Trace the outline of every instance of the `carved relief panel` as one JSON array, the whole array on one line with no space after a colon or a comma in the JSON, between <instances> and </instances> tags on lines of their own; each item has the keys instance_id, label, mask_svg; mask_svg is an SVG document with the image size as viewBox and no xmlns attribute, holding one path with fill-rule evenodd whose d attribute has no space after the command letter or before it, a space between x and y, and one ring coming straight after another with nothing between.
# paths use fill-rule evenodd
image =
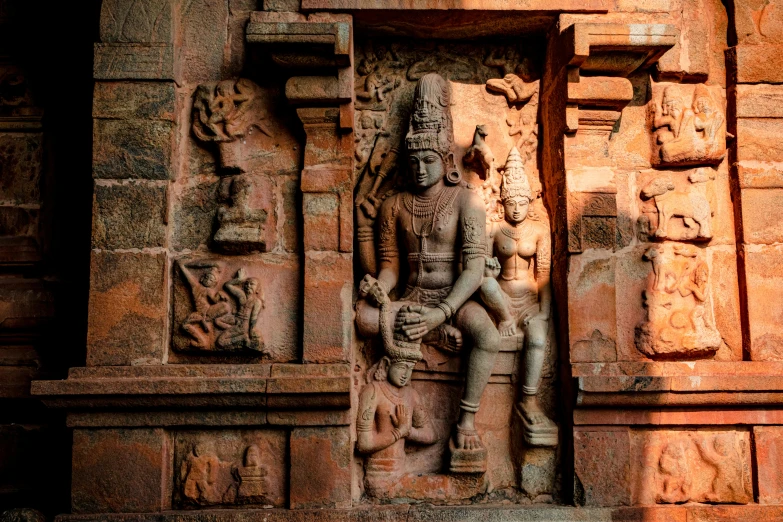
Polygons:
<instances>
[{"instance_id":1,"label":"carved relief panel","mask_svg":"<svg viewBox=\"0 0 783 522\"><path fill-rule=\"evenodd\" d=\"M643 294L643 303L646 313L646 319L636 327L635 340L637 349L648 357L656 358L687 357L700 357L712 355L721 347L722 339L716 325L711 294L710 271L705 252L696 246L679 243L666 243L650 247L644 254L644 259L650 262L652 270L647 280L647 287Z\"/></svg>"},{"instance_id":2,"label":"carved relief panel","mask_svg":"<svg viewBox=\"0 0 783 522\"><path fill-rule=\"evenodd\" d=\"M653 156L651 162L654 166L712 165L720 163L726 155L726 129L725 104L719 88L699 84L694 86L673 84L667 85L661 84L654 87L649 116L653 142Z\"/></svg>"},{"instance_id":3,"label":"carved relief panel","mask_svg":"<svg viewBox=\"0 0 783 522\"><path fill-rule=\"evenodd\" d=\"M713 236L713 217L715 204L714 185L713 181L717 175L712 167L700 167L685 171L655 171L639 177L638 182L641 187L640 194L641 201L639 227L644 240L709 241Z\"/></svg>"},{"instance_id":4,"label":"carved relief panel","mask_svg":"<svg viewBox=\"0 0 783 522\"><path fill-rule=\"evenodd\" d=\"M184 355L213 354L262 357L280 361L294 360L297 355L299 295L297 288L299 264L294 255L266 255L261 259L198 257L189 257L176 260L174 270L173 320L172 331L174 350Z\"/></svg>"},{"instance_id":5,"label":"carved relief panel","mask_svg":"<svg viewBox=\"0 0 783 522\"><path fill-rule=\"evenodd\" d=\"M218 434L211 432L179 432L175 436L174 475L174 499L178 508L198 508L239 505L253 505L269 507L284 507L286 502L287 468L286 464L287 438L285 431L222 431Z\"/></svg>"},{"instance_id":6,"label":"carved relief panel","mask_svg":"<svg viewBox=\"0 0 783 522\"><path fill-rule=\"evenodd\" d=\"M550 230L537 171L537 87L532 58L521 46L413 45L367 43L360 47L357 72L356 156L358 173L357 206L357 236L362 274L356 307L358 332L365 341L362 357L368 369L367 383L361 391L357 425L357 449L365 458L364 492L374 498L456 499L473 497L485 487L485 476L510 492L521 484L508 465L511 416L520 426L512 446L556 447L559 430L539 400L540 382L551 350ZM487 393L510 407L497 410L483 404ZM491 418L508 419L490 435L484 423ZM454 384L466 379L462 400L456 403ZM550 484L528 490L552 491L553 477L545 477ZM514 389L512 375L520 375L520 389Z\"/></svg>"},{"instance_id":7,"label":"carved relief panel","mask_svg":"<svg viewBox=\"0 0 783 522\"><path fill-rule=\"evenodd\" d=\"M296 227L285 220L294 219L293 194L288 193L288 178L298 170L299 158L298 145L273 103L278 93L242 78L200 85L194 94L192 113L192 131L195 139L204 144L214 143L215 171L219 179L216 189L207 198L215 201L201 201L205 188L203 180L199 185L186 188L182 195L184 202L215 210L208 225L211 231L208 243L211 249L228 254L240 254L288 250L297 248L291 231L285 229ZM184 221L192 220L195 209L183 208L181 212ZM191 239L183 232L185 244Z\"/></svg>"},{"instance_id":8,"label":"carved relief panel","mask_svg":"<svg viewBox=\"0 0 783 522\"><path fill-rule=\"evenodd\" d=\"M750 467L750 440L748 431L650 431L636 433L632 439L632 476L637 478L633 492L635 504L649 505L654 504L678 504L688 502L748 504L753 498Z\"/></svg>"}]
</instances>

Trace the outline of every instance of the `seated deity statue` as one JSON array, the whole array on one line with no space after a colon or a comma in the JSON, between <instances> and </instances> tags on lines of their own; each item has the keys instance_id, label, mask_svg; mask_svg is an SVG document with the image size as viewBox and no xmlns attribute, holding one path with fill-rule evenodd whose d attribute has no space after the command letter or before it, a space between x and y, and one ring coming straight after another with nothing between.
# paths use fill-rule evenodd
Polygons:
<instances>
[{"instance_id":1,"label":"seated deity statue","mask_svg":"<svg viewBox=\"0 0 783 522\"><path fill-rule=\"evenodd\" d=\"M423 342L455 353L470 345L464 394L460 404L460 415L451 443L450 471L477 473L486 471L486 450L475 427L475 417L499 349L500 335L486 309L471 298L481 285L484 272L486 249L486 219L485 204L480 197L461 183L461 177L454 167L452 122L449 107L449 85L440 75L431 72L418 81L414 97L414 108L405 142L411 176L409 187L385 199L379 213L378 278L367 275L363 283L367 290L357 304L357 328L363 336L377 336L380 332L377 296L389 294L397 288L402 271L401 263L407 261L407 279L402 297L390 305L395 314L394 331L410 342ZM372 234L360 235L359 241L373 241Z\"/></svg>"},{"instance_id":2,"label":"seated deity statue","mask_svg":"<svg viewBox=\"0 0 783 522\"><path fill-rule=\"evenodd\" d=\"M533 196L519 152L514 147L509 154L504 171L500 196L504 212L504 221L493 223L488 234L488 244L494 257L487 260L487 272L480 289L481 298L498 321L500 335L506 337L517 334L517 330L523 330L525 335L524 373L522 383L522 398L518 406L523 418L525 442L532 446L557 446L557 426L542 411L537 396L546 350L552 291L550 281L551 257L551 244L549 227L536 218L529 210Z\"/></svg>"},{"instance_id":3,"label":"seated deity statue","mask_svg":"<svg viewBox=\"0 0 783 522\"><path fill-rule=\"evenodd\" d=\"M372 290L380 304L380 318L385 355L370 371L371 380L360 392L357 425L357 448L359 452L368 454L365 471L365 483L368 494L375 497L393 497L395 489L405 477L406 441L422 444L434 444L436 440L434 428L420 396L409 384L414 365L422 358L419 342L407 342L403 333L392 334L395 313L387 296L381 294L376 285Z\"/></svg>"}]
</instances>

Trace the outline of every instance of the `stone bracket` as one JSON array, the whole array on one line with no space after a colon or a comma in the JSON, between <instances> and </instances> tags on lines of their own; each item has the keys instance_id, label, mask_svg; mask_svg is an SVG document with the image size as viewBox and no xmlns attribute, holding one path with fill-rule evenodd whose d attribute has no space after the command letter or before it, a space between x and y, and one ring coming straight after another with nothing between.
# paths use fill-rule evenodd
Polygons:
<instances>
[{"instance_id":1,"label":"stone bracket","mask_svg":"<svg viewBox=\"0 0 783 522\"><path fill-rule=\"evenodd\" d=\"M307 16L298 13L252 12L246 31L246 40L250 43L263 44L269 51L274 61L283 67L319 71L317 74L291 77L286 84L286 96L292 104L303 106L312 105L340 105L340 129L353 129L353 101L354 91L352 18L348 15L335 15L315 13ZM323 75L324 70L335 70L335 75Z\"/></svg>"},{"instance_id":2,"label":"stone bracket","mask_svg":"<svg viewBox=\"0 0 783 522\"><path fill-rule=\"evenodd\" d=\"M633 98L633 88L631 82L624 78L597 76L577 77L577 82L568 82L568 97L566 109L566 123L568 132L575 132L580 129L590 131L610 133L616 123L620 118L622 110Z\"/></svg>"}]
</instances>

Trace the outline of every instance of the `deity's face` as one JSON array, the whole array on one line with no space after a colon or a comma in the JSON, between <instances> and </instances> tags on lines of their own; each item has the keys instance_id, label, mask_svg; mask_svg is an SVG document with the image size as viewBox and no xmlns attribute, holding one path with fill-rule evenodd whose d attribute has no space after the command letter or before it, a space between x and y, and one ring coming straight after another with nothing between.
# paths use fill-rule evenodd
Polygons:
<instances>
[{"instance_id":1,"label":"deity's face","mask_svg":"<svg viewBox=\"0 0 783 522\"><path fill-rule=\"evenodd\" d=\"M258 287L258 283L256 279L252 278L246 281L244 286L246 294L251 295L256 293Z\"/></svg>"},{"instance_id":2,"label":"deity's face","mask_svg":"<svg viewBox=\"0 0 783 522\"><path fill-rule=\"evenodd\" d=\"M423 150L410 152L408 161L414 180L416 187L423 190L437 184L444 176L446 171L444 159L436 152L431 150Z\"/></svg>"},{"instance_id":3,"label":"deity's face","mask_svg":"<svg viewBox=\"0 0 783 522\"><path fill-rule=\"evenodd\" d=\"M517 196L508 198L503 201L505 218L507 222L513 225L519 224L525 220L528 214L529 206L529 199L523 196Z\"/></svg>"},{"instance_id":4,"label":"deity's face","mask_svg":"<svg viewBox=\"0 0 783 522\"><path fill-rule=\"evenodd\" d=\"M207 288L211 288L215 286L217 282L217 278L213 272L208 272L202 277L200 281L203 286Z\"/></svg>"},{"instance_id":5,"label":"deity's face","mask_svg":"<svg viewBox=\"0 0 783 522\"><path fill-rule=\"evenodd\" d=\"M701 97L696 100L696 108L699 113L703 113L708 114L712 111L712 107L709 99L705 97Z\"/></svg>"},{"instance_id":6,"label":"deity's face","mask_svg":"<svg viewBox=\"0 0 783 522\"><path fill-rule=\"evenodd\" d=\"M664 114L665 114L677 117L682 111L682 108L680 100L676 98L665 98L663 102L663 110Z\"/></svg>"},{"instance_id":7,"label":"deity's face","mask_svg":"<svg viewBox=\"0 0 783 522\"><path fill-rule=\"evenodd\" d=\"M405 386L410 380L415 363L407 361L396 361L391 363L388 372L388 381L396 387L400 388Z\"/></svg>"}]
</instances>

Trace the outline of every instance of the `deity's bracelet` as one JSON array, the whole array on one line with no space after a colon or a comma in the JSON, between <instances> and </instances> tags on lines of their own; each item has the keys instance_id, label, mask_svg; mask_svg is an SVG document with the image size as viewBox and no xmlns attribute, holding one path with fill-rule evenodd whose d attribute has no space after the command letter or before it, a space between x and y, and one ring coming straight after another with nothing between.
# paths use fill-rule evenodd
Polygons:
<instances>
[{"instance_id":1,"label":"deity's bracelet","mask_svg":"<svg viewBox=\"0 0 783 522\"><path fill-rule=\"evenodd\" d=\"M445 301L441 301L441 302L436 305L436 306L444 312L446 319L447 320L452 319L451 318L454 314L454 310L449 303Z\"/></svg>"}]
</instances>

